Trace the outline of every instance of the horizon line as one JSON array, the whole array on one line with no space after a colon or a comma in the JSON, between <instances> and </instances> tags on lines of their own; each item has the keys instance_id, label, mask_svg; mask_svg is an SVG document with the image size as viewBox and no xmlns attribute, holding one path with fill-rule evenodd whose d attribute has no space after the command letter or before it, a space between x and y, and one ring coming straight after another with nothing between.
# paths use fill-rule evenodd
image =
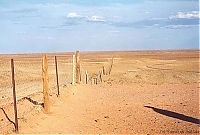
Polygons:
<instances>
[{"instance_id":1,"label":"horizon line","mask_svg":"<svg viewBox=\"0 0 200 135\"><path fill-rule=\"evenodd\" d=\"M167 51L173 52L178 51L200 51L200 48L190 48L186 49L182 48L180 49L143 49L127 50L98 50L84 51L78 50L78 49L74 51L62 51L46 52L27 52L21 53L23 52L17 53L1 53L0 51L0 55L35 55L42 54L40 55L51 54L63 54L65 53L72 54L77 51L80 51L80 53L95 53L102 52L100 53L105 52L105 53L112 52L150 52L154 51L152 52Z\"/></svg>"}]
</instances>

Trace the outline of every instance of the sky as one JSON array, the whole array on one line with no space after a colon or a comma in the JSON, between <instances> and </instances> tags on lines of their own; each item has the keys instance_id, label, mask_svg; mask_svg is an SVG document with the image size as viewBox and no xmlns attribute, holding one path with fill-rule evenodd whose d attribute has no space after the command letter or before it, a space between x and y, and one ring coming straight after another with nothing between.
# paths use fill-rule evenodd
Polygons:
<instances>
[{"instance_id":1,"label":"sky","mask_svg":"<svg viewBox=\"0 0 200 135\"><path fill-rule=\"evenodd\" d=\"M199 0L0 0L0 53L23 53L46 52L65 52L78 50L83 51L133 50L164 49L195 49L199 48Z\"/></svg>"}]
</instances>

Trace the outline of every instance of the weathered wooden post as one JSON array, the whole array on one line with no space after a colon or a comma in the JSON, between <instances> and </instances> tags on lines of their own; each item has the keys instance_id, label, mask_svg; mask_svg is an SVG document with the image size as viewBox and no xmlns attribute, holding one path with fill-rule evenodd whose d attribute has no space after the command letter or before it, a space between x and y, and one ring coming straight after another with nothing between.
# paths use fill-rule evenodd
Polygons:
<instances>
[{"instance_id":1,"label":"weathered wooden post","mask_svg":"<svg viewBox=\"0 0 200 135\"><path fill-rule=\"evenodd\" d=\"M97 86L98 81L97 83L97 78L95 78L95 83Z\"/></svg>"},{"instance_id":2,"label":"weathered wooden post","mask_svg":"<svg viewBox=\"0 0 200 135\"><path fill-rule=\"evenodd\" d=\"M72 80L72 84L75 85L76 81L76 59L74 54L73 56L73 71Z\"/></svg>"},{"instance_id":3,"label":"weathered wooden post","mask_svg":"<svg viewBox=\"0 0 200 135\"><path fill-rule=\"evenodd\" d=\"M93 79L93 83L97 85L97 78L95 76Z\"/></svg>"},{"instance_id":4,"label":"weathered wooden post","mask_svg":"<svg viewBox=\"0 0 200 135\"><path fill-rule=\"evenodd\" d=\"M15 118L15 132L18 133L18 122L17 107L16 92L15 87L15 74L14 65L14 61L15 60L11 59L11 64L12 78L13 93L14 108Z\"/></svg>"},{"instance_id":5,"label":"weathered wooden post","mask_svg":"<svg viewBox=\"0 0 200 135\"><path fill-rule=\"evenodd\" d=\"M93 82L95 85L95 78L93 78Z\"/></svg>"},{"instance_id":6,"label":"weathered wooden post","mask_svg":"<svg viewBox=\"0 0 200 135\"><path fill-rule=\"evenodd\" d=\"M88 83L88 73L86 69L85 74L85 81L87 85Z\"/></svg>"},{"instance_id":7,"label":"weathered wooden post","mask_svg":"<svg viewBox=\"0 0 200 135\"><path fill-rule=\"evenodd\" d=\"M56 73L57 87L57 92L58 90L57 96L61 95L60 94L59 86L59 82L58 69L57 56L55 56L55 63L56 69Z\"/></svg>"},{"instance_id":8,"label":"weathered wooden post","mask_svg":"<svg viewBox=\"0 0 200 135\"><path fill-rule=\"evenodd\" d=\"M103 65L102 70L104 76L105 74L105 69Z\"/></svg>"},{"instance_id":9,"label":"weathered wooden post","mask_svg":"<svg viewBox=\"0 0 200 135\"><path fill-rule=\"evenodd\" d=\"M113 57L112 57L109 70L109 74L110 76L111 72L113 65Z\"/></svg>"},{"instance_id":10,"label":"weathered wooden post","mask_svg":"<svg viewBox=\"0 0 200 135\"><path fill-rule=\"evenodd\" d=\"M46 54L45 56L43 56L42 71L43 86L43 93L44 107L44 111L45 113L49 113L50 109L49 98L49 84L48 80L49 82L48 77L48 62Z\"/></svg>"},{"instance_id":11,"label":"weathered wooden post","mask_svg":"<svg viewBox=\"0 0 200 135\"><path fill-rule=\"evenodd\" d=\"M76 83L79 84L80 84L81 77L80 68L80 52L78 51L77 50L75 55L76 57Z\"/></svg>"},{"instance_id":12,"label":"weathered wooden post","mask_svg":"<svg viewBox=\"0 0 200 135\"><path fill-rule=\"evenodd\" d=\"M100 82L104 81L102 79L102 71L99 71L99 76Z\"/></svg>"}]
</instances>

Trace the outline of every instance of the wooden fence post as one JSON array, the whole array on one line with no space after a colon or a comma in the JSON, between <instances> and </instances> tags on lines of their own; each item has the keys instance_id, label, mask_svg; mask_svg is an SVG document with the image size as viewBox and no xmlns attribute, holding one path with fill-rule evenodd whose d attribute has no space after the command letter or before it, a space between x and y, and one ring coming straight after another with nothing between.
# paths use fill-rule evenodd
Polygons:
<instances>
[{"instance_id":1,"label":"wooden fence post","mask_svg":"<svg viewBox=\"0 0 200 135\"><path fill-rule=\"evenodd\" d=\"M75 55L76 57L76 83L79 84L80 84L81 77L80 68L80 55L79 51L76 51Z\"/></svg>"},{"instance_id":2,"label":"wooden fence post","mask_svg":"<svg viewBox=\"0 0 200 135\"><path fill-rule=\"evenodd\" d=\"M89 72L85 71L85 79L87 85L88 83L88 73Z\"/></svg>"},{"instance_id":3,"label":"wooden fence post","mask_svg":"<svg viewBox=\"0 0 200 135\"><path fill-rule=\"evenodd\" d=\"M99 73L100 82L103 82L102 77L102 72L100 70Z\"/></svg>"},{"instance_id":4,"label":"wooden fence post","mask_svg":"<svg viewBox=\"0 0 200 135\"><path fill-rule=\"evenodd\" d=\"M102 70L104 76L105 74L105 67L103 65Z\"/></svg>"},{"instance_id":5,"label":"wooden fence post","mask_svg":"<svg viewBox=\"0 0 200 135\"><path fill-rule=\"evenodd\" d=\"M15 74L14 65L14 61L15 60L11 59L11 64L12 78L13 92L13 96L14 106L15 120L15 132L18 133L18 122L17 107L16 93L15 86Z\"/></svg>"},{"instance_id":6,"label":"wooden fence post","mask_svg":"<svg viewBox=\"0 0 200 135\"><path fill-rule=\"evenodd\" d=\"M55 63L56 69L56 73L57 87L57 92L58 90L57 96L61 95L60 94L59 86L59 82L58 69L57 56L55 56Z\"/></svg>"},{"instance_id":7,"label":"wooden fence post","mask_svg":"<svg viewBox=\"0 0 200 135\"><path fill-rule=\"evenodd\" d=\"M97 86L98 81L97 83L97 78L95 78L95 83Z\"/></svg>"},{"instance_id":8,"label":"wooden fence post","mask_svg":"<svg viewBox=\"0 0 200 135\"><path fill-rule=\"evenodd\" d=\"M49 113L50 109L49 100L49 84L48 80L49 82L48 77L48 62L46 54L45 56L43 56L42 71L43 85L43 93L44 107L44 111L45 113Z\"/></svg>"},{"instance_id":9,"label":"wooden fence post","mask_svg":"<svg viewBox=\"0 0 200 135\"><path fill-rule=\"evenodd\" d=\"M72 62L73 66L73 71L72 80L72 84L75 85L76 81L76 59L74 54L73 57L73 64Z\"/></svg>"},{"instance_id":10,"label":"wooden fence post","mask_svg":"<svg viewBox=\"0 0 200 135\"><path fill-rule=\"evenodd\" d=\"M113 57L112 57L109 70L109 74L110 76L111 72L113 65Z\"/></svg>"},{"instance_id":11,"label":"wooden fence post","mask_svg":"<svg viewBox=\"0 0 200 135\"><path fill-rule=\"evenodd\" d=\"M95 78L93 78L93 82L95 85Z\"/></svg>"}]
</instances>

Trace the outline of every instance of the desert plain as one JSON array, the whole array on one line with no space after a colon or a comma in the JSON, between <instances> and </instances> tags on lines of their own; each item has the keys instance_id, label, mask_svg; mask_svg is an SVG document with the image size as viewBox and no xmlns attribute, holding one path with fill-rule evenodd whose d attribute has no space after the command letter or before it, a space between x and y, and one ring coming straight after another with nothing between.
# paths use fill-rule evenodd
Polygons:
<instances>
[{"instance_id":1,"label":"desert plain","mask_svg":"<svg viewBox=\"0 0 200 135\"><path fill-rule=\"evenodd\" d=\"M157 50L153 51L129 51L107 52L80 52L81 72L81 83L72 85L72 53L50 53L48 54L50 102L50 112L47 114L43 112L42 61L43 54L26 54L0 55L0 134L14 133L15 129L14 124L13 100L12 93L10 59L13 58L15 63L15 74L17 101L19 128L19 133L26 133L33 134L37 133L46 134L53 134L57 133L68 134L158 134L199 134L200 117L199 112L199 85L200 81L199 62L199 50ZM113 57L113 63L110 75L102 75L102 83L99 79L95 85L91 78L97 76L104 66L106 72L107 72ZM58 57L58 67L60 94L57 98L57 93L54 56ZM87 70L89 77L88 85L85 81L85 73Z\"/></svg>"}]
</instances>

